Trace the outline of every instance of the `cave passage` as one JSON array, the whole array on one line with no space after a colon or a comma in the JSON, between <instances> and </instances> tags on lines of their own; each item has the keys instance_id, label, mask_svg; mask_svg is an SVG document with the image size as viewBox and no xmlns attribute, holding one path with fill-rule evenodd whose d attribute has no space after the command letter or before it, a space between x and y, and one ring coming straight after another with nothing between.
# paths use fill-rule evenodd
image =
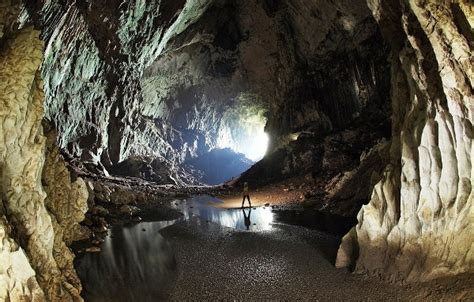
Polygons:
<instances>
[{"instance_id":1,"label":"cave passage","mask_svg":"<svg viewBox=\"0 0 474 302\"><path fill-rule=\"evenodd\" d=\"M238 177L255 163L263 158L268 148L269 142L268 136L264 131L266 120L257 114L256 116L239 116L237 120L228 121L224 124L228 125L220 129L216 139L217 143L216 147L206 152L198 152L198 156L187 159L185 163L193 169L198 170L200 181L206 184L213 185L221 184Z\"/></svg>"},{"instance_id":2,"label":"cave passage","mask_svg":"<svg viewBox=\"0 0 474 302\"><path fill-rule=\"evenodd\" d=\"M419 301L474 301L474 142L474 77L473 50L474 1L462 0L65 0L58 1L0 0L0 301L246 301L250 300L287 301Z\"/></svg>"}]
</instances>

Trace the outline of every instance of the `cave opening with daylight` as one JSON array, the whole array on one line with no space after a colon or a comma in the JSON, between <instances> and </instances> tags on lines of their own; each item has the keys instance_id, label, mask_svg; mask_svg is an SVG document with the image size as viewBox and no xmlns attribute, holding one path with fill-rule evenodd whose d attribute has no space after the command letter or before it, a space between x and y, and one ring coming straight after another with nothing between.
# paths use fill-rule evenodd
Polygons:
<instances>
[{"instance_id":1,"label":"cave opening with daylight","mask_svg":"<svg viewBox=\"0 0 474 302\"><path fill-rule=\"evenodd\" d=\"M213 115L219 121L215 129L210 129L203 133L207 144L204 144L186 159L185 164L193 171L194 175L198 175L200 181L205 184L214 185L220 184L237 178L254 164L262 159L266 153L269 145L269 138L267 133L265 133L265 127L267 120L265 116L266 109L258 105L253 98L247 101L241 96L229 108L225 108L223 112L216 111ZM215 125L211 121L210 125Z\"/></svg>"},{"instance_id":2,"label":"cave opening with daylight","mask_svg":"<svg viewBox=\"0 0 474 302\"><path fill-rule=\"evenodd\" d=\"M0 0L0 301L200 301L241 300L416 301L421 300L474 301L474 209L474 82L473 55L474 3L465 0L63 0Z\"/></svg>"}]
</instances>

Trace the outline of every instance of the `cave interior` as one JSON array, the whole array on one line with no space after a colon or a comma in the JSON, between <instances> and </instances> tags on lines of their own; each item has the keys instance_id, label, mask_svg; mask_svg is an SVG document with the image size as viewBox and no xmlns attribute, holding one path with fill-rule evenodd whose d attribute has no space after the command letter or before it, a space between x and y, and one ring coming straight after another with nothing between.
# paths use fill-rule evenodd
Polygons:
<instances>
[{"instance_id":1,"label":"cave interior","mask_svg":"<svg viewBox=\"0 0 474 302\"><path fill-rule=\"evenodd\" d=\"M474 271L474 145L473 141L474 99L474 5L468 0L433 1L429 0L151 0L62 0L56 1L0 0L0 243L0 301L83 301L232 300L474 300L471 284Z\"/></svg>"}]
</instances>

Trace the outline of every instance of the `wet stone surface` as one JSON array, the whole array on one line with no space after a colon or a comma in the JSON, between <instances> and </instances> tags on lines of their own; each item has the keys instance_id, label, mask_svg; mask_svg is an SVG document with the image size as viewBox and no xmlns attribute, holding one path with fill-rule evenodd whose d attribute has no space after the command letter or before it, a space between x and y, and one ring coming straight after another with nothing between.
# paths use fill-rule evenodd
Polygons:
<instances>
[{"instance_id":1,"label":"wet stone surface","mask_svg":"<svg viewBox=\"0 0 474 302\"><path fill-rule=\"evenodd\" d=\"M83 297L88 301L151 301L174 300L261 299L314 299L320 297L349 298L353 295L362 298L368 296L381 296L385 293L397 298L402 294L382 285L378 288L347 272L334 269L333 264L340 238L329 233L337 233L349 226L347 220L341 218L333 229L334 223L327 224L331 219L320 214L305 211L281 210L270 207L235 209L216 208L211 205L222 201L208 196L197 196L192 198L172 201L172 206L184 214L177 219L166 221L150 221L127 225L118 225L111 228L99 252L80 255L76 261L76 267L84 286ZM343 296L337 286L345 286ZM320 223L311 223L312 219L319 219ZM322 228L325 232L317 231Z\"/></svg>"}]
</instances>

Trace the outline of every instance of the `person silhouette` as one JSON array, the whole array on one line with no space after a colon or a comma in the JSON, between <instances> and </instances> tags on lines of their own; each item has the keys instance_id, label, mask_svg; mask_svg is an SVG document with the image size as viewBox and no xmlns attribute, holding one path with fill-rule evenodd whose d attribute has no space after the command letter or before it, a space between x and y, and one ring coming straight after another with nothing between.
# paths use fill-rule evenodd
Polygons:
<instances>
[{"instance_id":1,"label":"person silhouette","mask_svg":"<svg viewBox=\"0 0 474 302\"><path fill-rule=\"evenodd\" d=\"M242 206L240 207L244 208L244 204L246 197L249 203L249 207L251 207L251 203L249 195L248 182L245 182L244 185L243 191L243 195Z\"/></svg>"},{"instance_id":2,"label":"person silhouette","mask_svg":"<svg viewBox=\"0 0 474 302\"><path fill-rule=\"evenodd\" d=\"M250 218L252 209L250 207L249 209L248 216L246 213L244 208L242 208L242 210L244 218L244 223L246 227L247 230L249 230L251 223L251 222Z\"/></svg>"}]
</instances>

